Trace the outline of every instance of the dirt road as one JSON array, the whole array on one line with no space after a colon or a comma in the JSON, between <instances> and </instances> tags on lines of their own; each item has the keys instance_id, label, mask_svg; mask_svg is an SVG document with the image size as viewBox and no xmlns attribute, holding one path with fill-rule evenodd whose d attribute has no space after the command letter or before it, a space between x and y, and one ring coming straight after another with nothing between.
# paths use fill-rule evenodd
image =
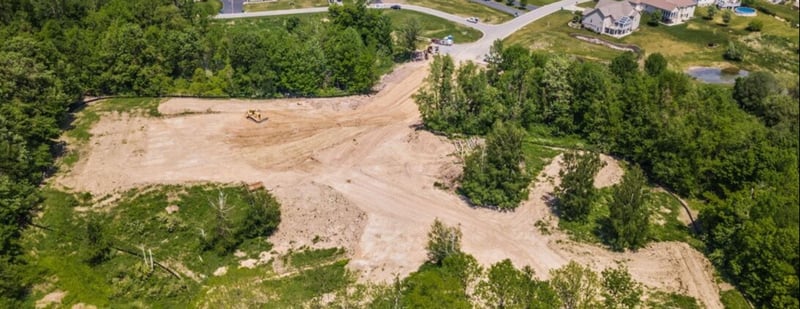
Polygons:
<instances>
[{"instance_id":1,"label":"dirt road","mask_svg":"<svg viewBox=\"0 0 800 309\"><path fill-rule=\"evenodd\" d=\"M614 253L595 246L572 243L560 231L544 236L533 224L540 220L556 225L544 201L553 191L554 183L543 180L549 177L557 178L560 163L558 159L549 164L532 189L529 200L515 212L502 213L469 207L453 193L434 188L433 183L441 179L443 172L457 169L453 146L447 139L413 129L420 121L418 111L411 97L427 74L427 63L413 63L401 67L384 79L385 88L374 96L330 99L296 99L261 101L172 99L159 107L165 118L143 118L114 115L104 117L92 130L93 136L89 150L69 173L56 180L63 186L90 191L97 196L146 184L160 183L261 181L272 190L284 206L284 217L278 234L273 237L277 250L308 245L319 247L343 246L351 250L351 266L369 280L387 281L395 274L405 275L417 268L425 259L426 231L435 218L460 226L464 233L463 249L486 265L508 257L517 265L531 265L540 277L547 277L549 270L575 260L599 270L619 262L628 264L635 279L649 286L690 295L699 299L709 308L722 308L709 263L700 253L681 243L657 243L635 253ZM596 179L597 186L606 186L620 180L621 171L618 164L608 164ZM243 119L244 111L252 108L259 109L270 118L260 125ZM313 243L315 236L322 236L322 242Z\"/></svg>"}]
</instances>

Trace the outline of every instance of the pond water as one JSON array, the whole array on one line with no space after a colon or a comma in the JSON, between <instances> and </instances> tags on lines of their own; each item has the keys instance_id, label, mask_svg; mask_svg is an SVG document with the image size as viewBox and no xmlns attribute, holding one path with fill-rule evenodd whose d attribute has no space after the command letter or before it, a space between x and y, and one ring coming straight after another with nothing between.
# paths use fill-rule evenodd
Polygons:
<instances>
[{"instance_id":1,"label":"pond water","mask_svg":"<svg viewBox=\"0 0 800 309\"><path fill-rule=\"evenodd\" d=\"M745 70L739 70L738 74L729 74L722 72L722 69L717 67L691 67L685 73L696 79L707 83L720 84L727 84L734 83L737 77L742 77L746 76L750 73Z\"/></svg>"}]
</instances>

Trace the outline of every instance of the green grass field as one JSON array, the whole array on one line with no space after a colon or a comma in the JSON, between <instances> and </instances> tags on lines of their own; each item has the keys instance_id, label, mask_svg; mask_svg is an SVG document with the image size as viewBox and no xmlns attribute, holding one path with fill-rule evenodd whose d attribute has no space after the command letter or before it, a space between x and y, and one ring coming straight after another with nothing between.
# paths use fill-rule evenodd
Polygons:
<instances>
[{"instance_id":1,"label":"green grass field","mask_svg":"<svg viewBox=\"0 0 800 309\"><path fill-rule=\"evenodd\" d=\"M422 35L427 38L441 38L447 35L453 35L456 42L463 43L474 42L482 37L482 33L477 30L445 20L441 18L417 12L405 10L386 10L382 12L389 17L396 28L406 23L412 19L416 19L419 23L422 29ZM314 21L323 22L327 20L327 13L315 13L311 14L300 14L253 18L222 21L216 22L231 27L236 27L241 29L250 30L268 29L278 27L283 27L288 19L293 18L298 18L302 22L310 22Z\"/></svg>"},{"instance_id":2,"label":"green grass field","mask_svg":"<svg viewBox=\"0 0 800 309\"><path fill-rule=\"evenodd\" d=\"M586 36L598 37L612 42L636 45L644 49L646 54L660 52L669 60L672 68L681 71L691 66L736 66L750 70L768 70L776 72L798 72L798 64L796 51L800 38L797 31L785 23L768 16L746 17L734 16L729 26L723 25L720 16L711 21L697 17L684 25L649 27L643 21L638 31L622 39L618 39L568 27L567 22L574 16L568 12L559 12L531 24L506 39L507 43L516 43L538 50L559 52L593 60L608 61L622 52L601 46L581 41L569 36L570 33L579 33ZM745 60L740 63L728 62L722 56L730 39L746 46ZM751 20L760 20L765 24L761 33L750 33L745 29ZM695 15L700 16L705 12L701 7ZM708 47L709 42L719 45L713 48Z\"/></svg>"},{"instance_id":3,"label":"green grass field","mask_svg":"<svg viewBox=\"0 0 800 309\"><path fill-rule=\"evenodd\" d=\"M478 30L451 22L438 17L417 12L405 10L390 10L383 13L389 16L396 28L405 24L412 19L416 19L419 23L422 29L422 35L427 38L442 38L448 35L453 35L455 43L467 43L476 41L481 38L483 34Z\"/></svg>"},{"instance_id":4,"label":"green grass field","mask_svg":"<svg viewBox=\"0 0 800 309\"><path fill-rule=\"evenodd\" d=\"M263 11L276 10L281 10L318 7L327 7L329 3L327 0L279 0L272 2L252 3L244 5L244 11L247 12Z\"/></svg>"},{"instance_id":5,"label":"green grass field","mask_svg":"<svg viewBox=\"0 0 800 309\"><path fill-rule=\"evenodd\" d=\"M407 3L427 7L463 17L478 17L482 23L497 24L507 21L513 18L513 16L486 6L466 0L407 0Z\"/></svg>"},{"instance_id":6,"label":"green grass field","mask_svg":"<svg viewBox=\"0 0 800 309\"><path fill-rule=\"evenodd\" d=\"M88 194L76 194L50 189L43 190L42 214L34 223L45 228L30 228L22 241L28 255L25 259L33 265L38 286L29 297L31 308L36 300L53 291L67 292L60 305L67 307L79 303L104 307L140 307L173 308L192 304L216 307L242 303L241 295L249 295L248 302L254 305L267 302L281 306L306 303L323 294L338 290L354 280L344 266L347 262L340 248L295 251L289 255L291 263L284 266L284 273L279 277L268 263L252 269L238 268L240 259L258 258L260 252L271 251L271 245L263 238L248 239L237 248L246 256L237 258L233 253L220 254L216 251L203 249L203 235L215 234L216 210L210 204L223 194L229 207L228 218L231 222L240 222L246 214L250 193L244 186L207 184L190 186L151 186L123 192L112 202L109 195L94 199ZM153 259L178 273L179 278L157 267L151 270L141 257L112 249L107 260L95 265L85 262L87 242L86 226L90 217L99 222L100 229L111 245L140 255L143 249L152 253ZM165 210L168 205L178 205L178 211L170 214ZM221 266L230 270L223 275L213 275ZM97 201L107 201L103 206L96 206Z\"/></svg>"}]
</instances>

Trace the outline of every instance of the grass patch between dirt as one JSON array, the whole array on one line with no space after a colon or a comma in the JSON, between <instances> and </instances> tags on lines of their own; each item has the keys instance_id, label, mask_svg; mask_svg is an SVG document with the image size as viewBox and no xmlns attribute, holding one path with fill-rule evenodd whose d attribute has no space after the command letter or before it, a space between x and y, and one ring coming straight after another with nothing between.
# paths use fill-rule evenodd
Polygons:
<instances>
[{"instance_id":1,"label":"grass patch between dirt","mask_svg":"<svg viewBox=\"0 0 800 309\"><path fill-rule=\"evenodd\" d=\"M727 309L750 309L751 307L747 301L739 291L734 289L729 290L720 292L720 299L723 305Z\"/></svg>"},{"instance_id":2,"label":"grass patch between dirt","mask_svg":"<svg viewBox=\"0 0 800 309\"><path fill-rule=\"evenodd\" d=\"M242 186L198 185L189 187L175 186L154 186L123 192L119 200L99 208L92 208L91 195L69 193L45 188L42 216L34 222L49 229L30 229L23 241L26 251L36 253L25 256L27 260L44 274L38 278L47 278L53 289L32 295L32 300L56 289L68 292L63 304L67 306L80 302L103 307L137 304L146 304L156 307L173 307L181 305L194 298L205 278L212 277L215 270L222 266L237 266L238 262L232 254L220 255L216 252L203 249L204 236L214 233L216 211L209 204L223 194L229 206L228 217L231 222L242 222L247 210L250 193ZM180 273L181 280L158 268L150 271L141 258L113 250L106 261L93 266L84 262L86 246L86 224L88 216L96 217L111 246L139 253L143 248L151 252L155 260ZM269 251L272 245L260 238L257 251ZM169 205L176 205L180 209L171 215L164 209Z\"/></svg>"},{"instance_id":3,"label":"grass patch between dirt","mask_svg":"<svg viewBox=\"0 0 800 309\"><path fill-rule=\"evenodd\" d=\"M648 308L659 309L672 309L676 308L687 309L701 309L701 307L696 299L692 297L680 294L657 291L649 294L647 305Z\"/></svg>"},{"instance_id":4,"label":"grass patch between dirt","mask_svg":"<svg viewBox=\"0 0 800 309\"><path fill-rule=\"evenodd\" d=\"M463 17L478 17L481 23L498 24L507 21L513 18L512 14L508 14L483 5L466 0L406 0L410 4L422 6L438 10Z\"/></svg>"},{"instance_id":5,"label":"grass patch between dirt","mask_svg":"<svg viewBox=\"0 0 800 309\"><path fill-rule=\"evenodd\" d=\"M343 248L328 248L324 249L308 249L303 251L292 253L289 258L291 262L292 267L300 269L308 266L321 264L336 259L341 258L345 252Z\"/></svg>"},{"instance_id":6,"label":"grass patch between dirt","mask_svg":"<svg viewBox=\"0 0 800 309\"><path fill-rule=\"evenodd\" d=\"M570 32L592 37L598 37L611 42L636 45L644 49L646 54L660 52L667 58L674 69L682 71L691 66L736 66L753 71L762 69L778 72L798 72L797 49L799 38L796 31L786 23L764 15L749 17L734 16L728 26L722 25L721 14L714 20L710 21L697 17L682 25L650 27L643 22L637 32L620 39L600 35L588 30L570 28L567 24L573 17L572 12L557 12L525 27L505 40L509 44L517 43L535 50L551 51L573 55L582 58L601 61L609 61L622 52L602 46L581 41L569 36ZM729 41L734 41L746 47L745 60L741 62L729 62L722 57ZM751 20L760 20L764 23L763 32L751 33L745 29ZM705 8L699 8L695 16L702 16ZM709 43L717 44L717 47L708 47Z\"/></svg>"},{"instance_id":7,"label":"grass patch between dirt","mask_svg":"<svg viewBox=\"0 0 800 309\"><path fill-rule=\"evenodd\" d=\"M650 225L648 239L655 242L676 241L687 243L695 248L703 249L703 243L692 235L690 227L681 222L678 218L679 212L684 211L681 204L666 192L655 192L651 191L648 203L651 210ZM598 190L598 198L591 210L588 219L584 222L571 222L559 219L558 227L569 235L575 241L600 244L605 243L604 230L607 226L610 213L609 204L613 196L612 187L607 187Z\"/></svg>"}]
</instances>

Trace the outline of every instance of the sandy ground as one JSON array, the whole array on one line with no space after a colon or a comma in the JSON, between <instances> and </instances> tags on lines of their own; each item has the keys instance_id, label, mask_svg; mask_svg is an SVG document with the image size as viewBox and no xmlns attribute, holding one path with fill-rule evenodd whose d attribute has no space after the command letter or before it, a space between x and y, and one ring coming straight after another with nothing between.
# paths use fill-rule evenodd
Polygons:
<instances>
[{"instance_id":1,"label":"sandy ground","mask_svg":"<svg viewBox=\"0 0 800 309\"><path fill-rule=\"evenodd\" d=\"M547 166L532 189L529 200L514 212L502 213L469 207L455 194L432 187L434 183L458 167L454 147L448 140L414 128L420 121L418 111L411 97L427 75L427 63L414 63L400 67L382 81L387 86L374 96L331 99L294 99L262 101L171 99L158 108L166 116L158 118L133 118L123 115L111 115L103 118L92 130L94 136L87 152L69 173L56 179L59 185L92 192L97 196L146 184L200 182L263 182L282 203L284 216L278 232L272 239L278 252L306 245L318 247L341 246L347 248L352 256L350 266L368 280L388 281L396 274L403 276L415 270L425 259L426 232L435 218L460 227L464 233L462 248L486 265L509 257L516 265L531 265L540 277L547 278L549 270L575 260L601 270L620 262L628 265L634 278L648 286L687 294L697 298L709 308L722 308L710 264L701 254L683 243L656 243L635 253L614 253L595 246L571 242L560 231L544 236L533 224L539 220L557 225L546 202L558 181L560 157ZM607 163L594 182L598 186L608 186L619 181L623 171L611 157L602 157ZM246 109L259 109L270 118L258 125L243 118Z\"/></svg>"}]
</instances>

